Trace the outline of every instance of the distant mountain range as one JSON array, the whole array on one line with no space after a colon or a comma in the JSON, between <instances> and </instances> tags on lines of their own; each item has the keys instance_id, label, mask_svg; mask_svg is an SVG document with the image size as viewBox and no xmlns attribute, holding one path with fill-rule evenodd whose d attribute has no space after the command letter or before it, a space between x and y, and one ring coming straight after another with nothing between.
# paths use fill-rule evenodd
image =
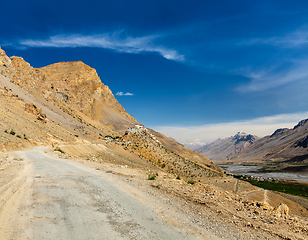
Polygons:
<instances>
[{"instance_id":1,"label":"distant mountain range","mask_svg":"<svg viewBox=\"0 0 308 240\"><path fill-rule=\"evenodd\" d=\"M249 134L238 132L237 134L228 138L223 139L219 139L211 143L197 149L195 150L198 152L204 155L213 160L222 160L229 159L234 156L235 156L240 153L245 149L252 145L255 141L259 139L257 136Z\"/></svg>"},{"instance_id":2,"label":"distant mountain range","mask_svg":"<svg viewBox=\"0 0 308 240\"><path fill-rule=\"evenodd\" d=\"M303 161L308 158L308 119L306 119L301 121L291 129L287 128L277 129L273 134L261 138L248 134L239 133L232 137L216 141L196 150L198 152L208 157L213 160L248 161L258 161L262 160L273 161L289 161L294 162Z\"/></svg>"}]
</instances>

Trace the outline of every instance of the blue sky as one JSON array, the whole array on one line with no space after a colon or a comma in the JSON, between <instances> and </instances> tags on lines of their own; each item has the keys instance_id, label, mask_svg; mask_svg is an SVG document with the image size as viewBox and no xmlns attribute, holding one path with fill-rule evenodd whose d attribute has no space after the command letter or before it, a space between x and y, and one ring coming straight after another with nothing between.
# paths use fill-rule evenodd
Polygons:
<instances>
[{"instance_id":1,"label":"blue sky","mask_svg":"<svg viewBox=\"0 0 308 240\"><path fill-rule=\"evenodd\" d=\"M0 6L2 19L1 24L0 45L10 56L14 55L21 56L34 67L40 67L60 61L73 61L80 60L96 69L103 83L109 86L118 100L138 121L186 144L194 142L205 143L243 131L262 136L272 133L277 127L291 127L302 119L308 117L308 1L263 0L257 1L207 1L140 0L130 1L118 0L108 1L32 0L20 1L1 1Z\"/></svg>"}]
</instances>

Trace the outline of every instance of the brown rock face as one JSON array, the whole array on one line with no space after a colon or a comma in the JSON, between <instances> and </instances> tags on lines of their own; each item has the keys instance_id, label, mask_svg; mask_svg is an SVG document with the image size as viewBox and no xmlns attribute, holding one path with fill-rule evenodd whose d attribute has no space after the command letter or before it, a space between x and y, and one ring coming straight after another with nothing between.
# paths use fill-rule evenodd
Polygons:
<instances>
[{"instance_id":1,"label":"brown rock face","mask_svg":"<svg viewBox=\"0 0 308 240\"><path fill-rule=\"evenodd\" d=\"M1 46L0 48L0 75L2 75L6 77L10 77L11 76L13 72L13 68L12 63L10 59L6 54L4 50L1 49Z\"/></svg>"},{"instance_id":2,"label":"brown rock face","mask_svg":"<svg viewBox=\"0 0 308 240\"><path fill-rule=\"evenodd\" d=\"M11 57L13 67L18 78L13 78L14 82L18 83L19 85L33 94L37 93L56 103L67 111L73 112L73 114L79 116L80 113L104 125L112 125L114 129L121 132L136 124L136 120L130 115L124 109L114 97L111 91L107 86L103 84L97 74L96 70L92 68L80 61L74 62L62 62L54 64L41 68L34 68L20 57Z\"/></svg>"},{"instance_id":3,"label":"brown rock face","mask_svg":"<svg viewBox=\"0 0 308 240\"><path fill-rule=\"evenodd\" d=\"M42 114L42 110L41 108L37 108L35 104L31 104L27 103L25 105L25 111L26 111L33 114L37 115Z\"/></svg>"},{"instance_id":4,"label":"brown rock face","mask_svg":"<svg viewBox=\"0 0 308 240\"><path fill-rule=\"evenodd\" d=\"M289 214L289 207L285 204L280 204L274 211L277 216L280 217L288 216Z\"/></svg>"}]
</instances>

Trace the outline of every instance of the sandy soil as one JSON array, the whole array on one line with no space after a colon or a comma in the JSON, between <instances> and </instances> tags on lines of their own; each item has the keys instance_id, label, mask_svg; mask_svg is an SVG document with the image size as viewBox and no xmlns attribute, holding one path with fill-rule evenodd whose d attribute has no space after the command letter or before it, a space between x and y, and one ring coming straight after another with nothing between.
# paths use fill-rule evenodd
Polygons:
<instances>
[{"instance_id":1,"label":"sandy soil","mask_svg":"<svg viewBox=\"0 0 308 240\"><path fill-rule=\"evenodd\" d=\"M0 233L1 239L14 239L13 235L14 236L19 236L22 231L26 228L29 223L28 219L31 218L31 209L29 200L31 193L32 170L30 164L24 161L24 159L17 156L13 153L2 153L0 157L0 227Z\"/></svg>"}]
</instances>

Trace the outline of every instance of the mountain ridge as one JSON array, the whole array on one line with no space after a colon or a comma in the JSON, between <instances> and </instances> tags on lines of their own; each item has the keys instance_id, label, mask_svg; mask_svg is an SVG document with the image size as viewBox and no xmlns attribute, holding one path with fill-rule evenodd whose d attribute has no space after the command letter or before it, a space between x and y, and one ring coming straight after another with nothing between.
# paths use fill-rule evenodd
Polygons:
<instances>
[{"instance_id":1,"label":"mountain ridge","mask_svg":"<svg viewBox=\"0 0 308 240\"><path fill-rule=\"evenodd\" d=\"M242 132L238 132L236 135L223 139L219 139L213 142L195 150L196 151L206 156L215 161L226 159L228 159L237 154L241 152L248 147L253 144L253 142L259 139L258 137L254 135L248 134Z\"/></svg>"},{"instance_id":2,"label":"mountain ridge","mask_svg":"<svg viewBox=\"0 0 308 240\"><path fill-rule=\"evenodd\" d=\"M232 139L232 137L221 140L217 140L203 147L198 149L197 151L205 155L207 154L212 159L232 161L244 161L242 162L251 161L287 161L291 159L303 159L302 155L303 156L307 155L308 139L308 119L303 119L296 124L293 128L284 128L276 129L272 134L259 139L255 139L252 143L245 147L238 149L235 144L229 150L234 152L229 155L218 153L213 147L215 144L216 148L223 148L223 142L228 140Z\"/></svg>"}]
</instances>

